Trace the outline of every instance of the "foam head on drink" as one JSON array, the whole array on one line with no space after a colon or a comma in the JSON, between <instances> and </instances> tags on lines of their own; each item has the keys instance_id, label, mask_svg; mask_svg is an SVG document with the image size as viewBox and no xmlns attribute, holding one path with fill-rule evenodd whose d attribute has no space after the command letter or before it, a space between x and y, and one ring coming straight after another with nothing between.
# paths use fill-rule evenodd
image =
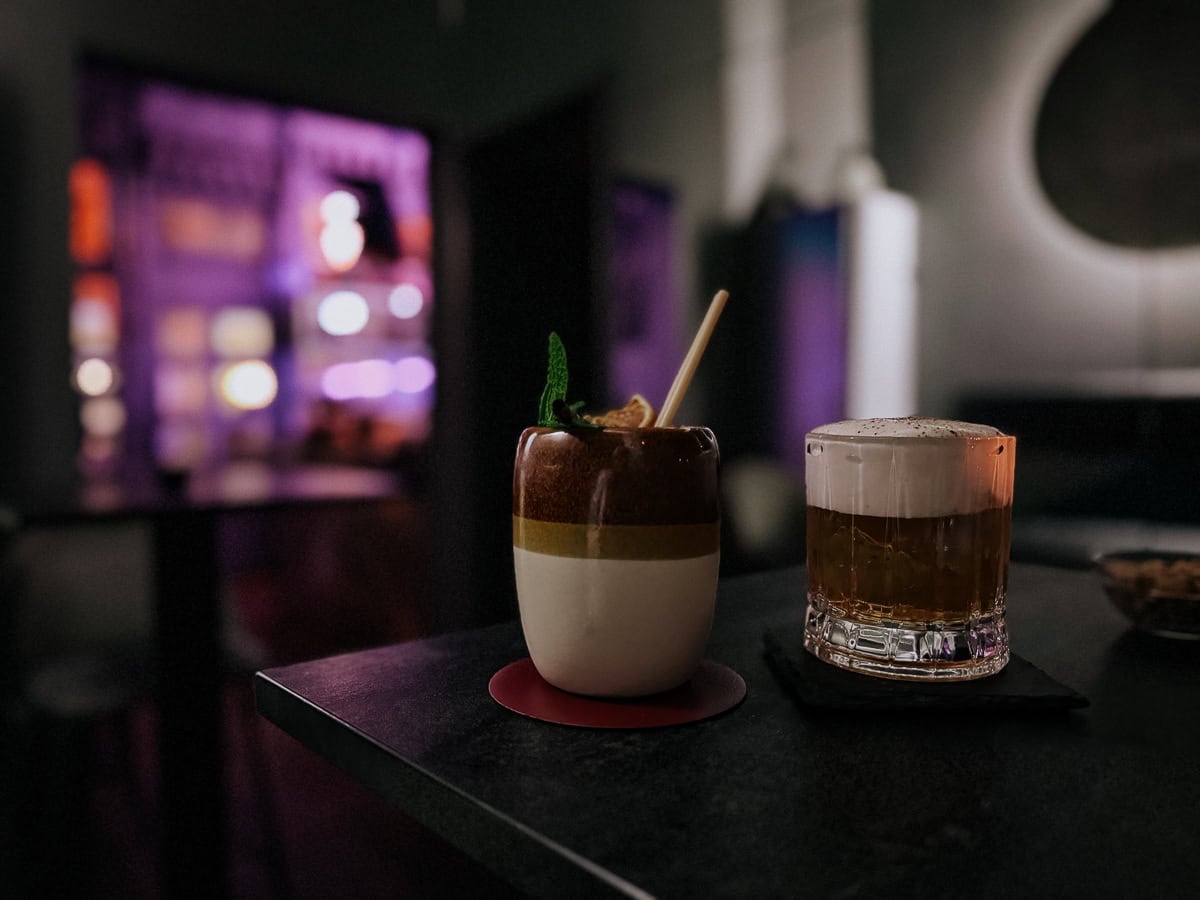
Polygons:
<instances>
[{"instance_id":1,"label":"foam head on drink","mask_svg":"<svg viewBox=\"0 0 1200 900\"><path fill-rule=\"evenodd\" d=\"M809 605L805 644L819 656L842 666L897 677L973 677L999 670L1008 659L1008 641L1003 619L1011 528L1015 439L990 426L941 419L913 418L849 420L819 427L807 435L806 468Z\"/></svg>"}]
</instances>

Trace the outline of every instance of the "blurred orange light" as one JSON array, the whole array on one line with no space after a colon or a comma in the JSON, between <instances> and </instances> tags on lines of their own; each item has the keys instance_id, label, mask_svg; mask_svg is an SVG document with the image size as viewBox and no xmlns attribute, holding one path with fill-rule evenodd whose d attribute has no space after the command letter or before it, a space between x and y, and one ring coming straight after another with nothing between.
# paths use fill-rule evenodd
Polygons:
<instances>
[{"instance_id":1,"label":"blurred orange light","mask_svg":"<svg viewBox=\"0 0 1200 900\"><path fill-rule=\"evenodd\" d=\"M178 359L192 359L204 356L207 350L207 319L204 311L194 307L178 307L164 310L158 319L155 337L156 347L159 353L166 357Z\"/></svg>"},{"instance_id":2,"label":"blurred orange light","mask_svg":"<svg viewBox=\"0 0 1200 900\"><path fill-rule=\"evenodd\" d=\"M69 235L69 250L72 258L78 265L99 265L107 260L112 250L112 218L111 185L107 168L96 159L84 158L75 162L69 170L68 185L70 200Z\"/></svg>"},{"instance_id":3,"label":"blurred orange light","mask_svg":"<svg viewBox=\"0 0 1200 900\"><path fill-rule=\"evenodd\" d=\"M160 226L165 243L174 249L196 255L241 260L257 259L265 248L269 227L259 210L243 206L221 206L204 199L169 197L162 200L160 206Z\"/></svg>"},{"instance_id":4,"label":"blurred orange light","mask_svg":"<svg viewBox=\"0 0 1200 900\"><path fill-rule=\"evenodd\" d=\"M400 220L396 223L397 235L404 254L429 259L432 253L433 227L431 218L424 214L415 214Z\"/></svg>"}]
</instances>

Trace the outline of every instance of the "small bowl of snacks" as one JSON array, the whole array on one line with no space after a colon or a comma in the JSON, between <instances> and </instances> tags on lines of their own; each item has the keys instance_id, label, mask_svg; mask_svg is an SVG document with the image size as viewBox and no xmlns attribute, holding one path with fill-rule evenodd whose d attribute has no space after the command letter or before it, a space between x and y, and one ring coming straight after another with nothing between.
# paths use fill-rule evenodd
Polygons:
<instances>
[{"instance_id":1,"label":"small bowl of snacks","mask_svg":"<svg viewBox=\"0 0 1200 900\"><path fill-rule=\"evenodd\" d=\"M1162 636L1200 639L1200 554L1156 551L1125 551L1100 554L1095 561L1105 590L1110 600L1138 629Z\"/></svg>"}]
</instances>

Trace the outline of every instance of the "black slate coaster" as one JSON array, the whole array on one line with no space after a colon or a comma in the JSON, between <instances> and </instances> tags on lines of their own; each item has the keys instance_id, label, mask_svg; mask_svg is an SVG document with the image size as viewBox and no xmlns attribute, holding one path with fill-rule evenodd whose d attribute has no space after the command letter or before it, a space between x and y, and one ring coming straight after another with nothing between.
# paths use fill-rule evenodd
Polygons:
<instances>
[{"instance_id":1,"label":"black slate coaster","mask_svg":"<svg viewBox=\"0 0 1200 900\"><path fill-rule=\"evenodd\" d=\"M798 703L807 708L850 711L909 710L982 710L991 712L1064 710L1088 706L1087 697L1058 682L1029 662L1014 654L1001 673L973 681L942 683L909 682L875 677L847 671L819 660L804 649L802 623L786 623L770 627L764 634L765 656L775 675Z\"/></svg>"}]
</instances>

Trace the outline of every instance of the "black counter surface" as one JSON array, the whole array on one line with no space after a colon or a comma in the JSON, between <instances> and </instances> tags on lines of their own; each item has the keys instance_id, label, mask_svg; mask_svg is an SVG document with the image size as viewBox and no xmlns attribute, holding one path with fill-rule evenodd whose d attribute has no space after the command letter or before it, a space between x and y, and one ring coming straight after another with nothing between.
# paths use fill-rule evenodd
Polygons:
<instances>
[{"instance_id":1,"label":"black counter surface","mask_svg":"<svg viewBox=\"0 0 1200 900\"><path fill-rule=\"evenodd\" d=\"M1131 631L1106 599L1094 573L1015 564L1010 579L1008 620L1015 652L1091 701L1087 708L1049 713L948 711L836 712L802 709L785 692L764 660L764 630L801 619L804 569L789 569L728 579L721 586L709 657L737 669L749 686L743 705L714 719L660 730L586 731L527 719L496 705L486 690L492 673L526 653L517 622L259 672L254 685L261 714L532 896L790 897L967 896L1191 896L1200 875L1200 642L1162 639Z\"/></svg>"}]
</instances>

